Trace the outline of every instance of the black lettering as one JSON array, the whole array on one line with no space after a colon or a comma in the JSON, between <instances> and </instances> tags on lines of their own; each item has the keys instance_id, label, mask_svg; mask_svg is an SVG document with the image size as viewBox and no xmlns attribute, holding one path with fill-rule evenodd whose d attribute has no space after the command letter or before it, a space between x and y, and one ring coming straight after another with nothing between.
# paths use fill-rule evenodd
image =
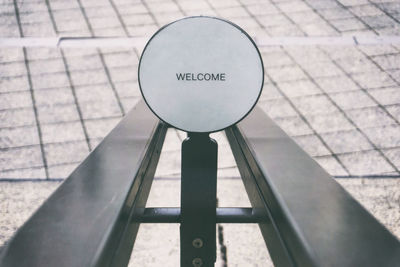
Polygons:
<instances>
[{"instance_id":1,"label":"black lettering","mask_svg":"<svg viewBox=\"0 0 400 267\"><path fill-rule=\"evenodd\" d=\"M180 74L176 73L177 79L180 80L184 80L185 79L184 76L185 78L184 74L180 73L178 73Z\"/></svg>"},{"instance_id":2,"label":"black lettering","mask_svg":"<svg viewBox=\"0 0 400 267\"><path fill-rule=\"evenodd\" d=\"M176 77L178 81L222 81L226 81L226 73L176 73Z\"/></svg>"},{"instance_id":3,"label":"black lettering","mask_svg":"<svg viewBox=\"0 0 400 267\"><path fill-rule=\"evenodd\" d=\"M220 74L215 74L213 73L211 74L212 80L221 80L219 78Z\"/></svg>"}]
</instances>

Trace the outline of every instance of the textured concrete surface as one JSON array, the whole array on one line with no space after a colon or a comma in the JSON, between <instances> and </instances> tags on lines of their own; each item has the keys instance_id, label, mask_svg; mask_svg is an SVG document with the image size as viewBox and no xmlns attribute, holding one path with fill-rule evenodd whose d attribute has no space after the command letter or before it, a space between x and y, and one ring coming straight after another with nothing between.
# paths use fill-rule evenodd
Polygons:
<instances>
[{"instance_id":1,"label":"textured concrete surface","mask_svg":"<svg viewBox=\"0 0 400 267\"><path fill-rule=\"evenodd\" d=\"M258 105L272 117L289 135L372 213L396 235L400 237L400 198L399 194L400 142L400 45L383 44L370 46L317 45L305 46L260 46L265 68L265 86ZM121 118L140 98L137 80L137 67L141 47L78 48L3 47L0 42L0 223L0 247L40 204L117 123ZM2 0L0 4L0 39L14 37L118 37L151 36L158 28L176 19L192 15L209 15L225 18L238 24L260 43L265 37L372 36L400 36L400 2L396 0L224 0L76 0L72 1L52 0ZM178 227L145 225L140 230L131 266L177 266L179 246ZM172 129L168 134L157 174L149 206L179 206L180 144L186 134ZM257 227L249 225L241 226L222 225L224 240L227 247L228 266L267 266L271 264ZM221 206L248 205L234 160L224 136L219 133L215 135L219 143L219 200ZM219 256L218 266L224 264Z\"/></svg>"}]
</instances>

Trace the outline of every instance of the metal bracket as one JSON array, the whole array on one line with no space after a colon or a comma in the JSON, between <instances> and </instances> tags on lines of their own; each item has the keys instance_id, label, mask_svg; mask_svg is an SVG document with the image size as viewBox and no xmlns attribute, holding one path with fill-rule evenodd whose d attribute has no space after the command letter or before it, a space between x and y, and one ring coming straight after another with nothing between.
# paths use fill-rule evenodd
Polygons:
<instances>
[{"instance_id":1,"label":"metal bracket","mask_svg":"<svg viewBox=\"0 0 400 267\"><path fill-rule=\"evenodd\" d=\"M216 195L217 191L217 150L218 146L215 140L209 138L209 134L189 133L188 138L183 141L182 146L182 155L181 202L180 230L181 252L181 266L214 266L216 259L216 213L217 199Z\"/></svg>"}]
</instances>

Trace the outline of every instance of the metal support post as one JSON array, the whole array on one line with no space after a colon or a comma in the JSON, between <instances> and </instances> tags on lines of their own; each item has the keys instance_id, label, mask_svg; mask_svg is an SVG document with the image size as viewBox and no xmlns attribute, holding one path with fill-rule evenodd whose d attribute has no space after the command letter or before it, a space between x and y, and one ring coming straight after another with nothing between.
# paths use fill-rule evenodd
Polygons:
<instances>
[{"instance_id":1,"label":"metal support post","mask_svg":"<svg viewBox=\"0 0 400 267\"><path fill-rule=\"evenodd\" d=\"M187 138L182 144L182 156L181 201L181 224L180 228L181 254L181 267L187 267L191 266L198 267L207 267L214 266L216 259L216 211L217 165L217 152L218 146L215 140L211 139L208 134L193 133L189 133Z\"/></svg>"}]
</instances>

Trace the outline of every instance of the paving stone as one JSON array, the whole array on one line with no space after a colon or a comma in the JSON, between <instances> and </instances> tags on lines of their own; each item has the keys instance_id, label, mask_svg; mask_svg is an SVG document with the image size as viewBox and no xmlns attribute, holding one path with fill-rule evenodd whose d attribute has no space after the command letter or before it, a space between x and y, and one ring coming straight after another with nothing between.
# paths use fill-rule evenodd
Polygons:
<instances>
[{"instance_id":1,"label":"paving stone","mask_svg":"<svg viewBox=\"0 0 400 267\"><path fill-rule=\"evenodd\" d=\"M319 21L321 22L316 22L308 24L304 24L300 26L300 27L305 34L309 36L318 36L316 37L327 36L331 37L334 36L339 36L339 34L337 30L324 21Z\"/></svg>"},{"instance_id":2,"label":"paving stone","mask_svg":"<svg viewBox=\"0 0 400 267\"><path fill-rule=\"evenodd\" d=\"M323 77L315 78L316 83L327 93L344 92L348 93L347 92L355 90L359 90L359 88L351 79L346 76L338 76L336 77Z\"/></svg>"},{"instance_id":3,"label":"paving stone","mask_svg":"<svg viewBox=\"0 0 400 267\"><path fill-rule=\"evenodd\" d=\"M78 163L73 163L71 164L66 164L54 166L49 166L48 169L49 177L51 177L55 179L64 179L68 177L75 169L78 165Z\"/></svg>"},{"instance_id":4,"label":"paving stone","mask_svg":"<svg viewBox=\"0 0 400 267\"><path fill-rule=\"evenodd\" d=\"M360 132L355 130L349 131L342 131L338 132L328 133L321 134L321 137L332 150L334 153L339 154L354 152L373 149L372 145L368 141Z\"/></svg>"},{"instance_id":5,"label":"paving stone","mask_svg":"<svg viewBox=\"0 0 400 267\"><path fill-rule=\"evenodd\" d=\"M277 100L266 101L263 103L259 104L260 108L264 110L269 116L273 118L276 118L281 117L279 118L294 116L298 116L297 112L296 112L287 100L283 99L275 99Z\"/></svg>"},{"instance_id":6,"label":"paving stone","mask_svg":"<svg viewBox=\"0 0 400 267\"><path fill-rule=\"evenodd\" d=\"M388 70L386 71L391 78L395 80L397 84L400 84L400 70Z\"/></svg>"},{"instance_id":7,"label":"paving stone","mask_svg":"<svg viewBox=\"0 0 400 267\"><path fill-rule=\"evenodd\" d=\"M67 59L68 65L68 69L71 71L84 71L90 69L101 69L103 66L100 58L96 51L93 51L93 55L78 57L79 56L72 57L68 57Z\"/></svg>"},{"instance_id":8,"label":"paving stone","mask_svg":"<svg viewBox=\"0 0 400 267\"><path fill-rule=\"evenodd\" d=\"M121 27L121 23L120 22L116 16L112 16L110 17L93 17L91 18L89 17L90 24L91 26L94 30L103 28L108 27L112 28L115 27Z\"/></svg>"},{"instance_id":9,"label":"paving stone","mask_svg":"<svg viewBox=\"0 0 400 267\"><path fill-rule=\"evenodd\" d=\"M349 174L348 173L337 160L337 159L332 156L322 156L324 157L319 157L315 158L315 159L320 166L327 172L331 175L334 176L346 176Z\"/></svg>"},{"instance_id":10,"label":"paving stone","mask_svg":"<svg viewBox=\"0 0 400 267\"><path fill-rule=\"evenodd\" d=\"M271 15L259 16L257 18L264 27L269 27L283 25L287 25L291 23L284 15L280 14L275 14Z\"/></svg>"},{"instance_id":11,"label":"paving stone","mask_svg":"<svg viewBox=\"0 0 400 267\"><path fill-rule=\"evenodd\" d=\"M383 3L379 1L377 4L382 10L391 14L393 14L400 13L400 3L399 3L395 1L391 2L383 2Z\"/></svg>"},{"instance_id":12,"label":"paving stone","mask_svg":"<svg viewBox=\"0 0 400 267\"><path fill-rule=\"evenodd\" d=\"M345 6L349 7L354 6L362 5L363 4L367 4L369 3L368 0L338 0L339 2Z\"/></svg>"},{"instance_id":13,"label":"paving stone","mask_svg":"<svg viewBox=\"0 0 400 267\"><path fill-rule=\"evenodd\" d=\"M293 62L289 56L288 56L283 52L275 52L271 53L262 53L262 56L265 69L266 68L273 68L290 65L293 65Z\"/></svg>"},{"instance_id":14,"label":"paving stone","mask_svg":"<svg viewBox=\"0 0 400 267\"><path fill-rule=\"evenodd\" d=\"M338 106L343 110L354 109L377 106L377 105L364 91L358 90L354 91L342 93L337 93L331 94L329 95Z\"/></svg>"},{"instance_id":15,"label":"paving stone","mask_svg":"<svg viewBox=\"0 0 400 267\"><path fill-rule=\"evenodd\" d=\"M341 6L335 1L317 0L306 0L306 2L314 8L320 11L320 10L329 9L339 8Z\"/></svg>"},{"instance_id":16,"label":"paving stone","mask_svg":"<svg viewBox=\"0 0 400 267\"><path fill-rule=\"evenodd\" d=\"M79 9L79 5L77 1L70 1L66 2L61 0L55 0L51 1L51 6L52 10L64 10L62 9L68 10L75 9Z\"/></svg>"},{"instance_id":17,"label":"paving stone","mask_svg":"<svg viewBox=\"0 0 400 267\"><path fill-rule=\"evenodd\" d=\"M390 76L384 72L371 72L369 73L355 74L350 76L354 79L355 83L356 82L363 88L367 89L384 87L395 86L396 84Z\"/></svg>"},{"instance_id":18,"label":"paving stone","mask_svg":"<svg viewBox=\"0 0 400 267\"><path fill-rule=\"evenodd\" d=\"M49 23L50 21L49 13L46 9L46 11L42 11L29 13L20 13L19 16L20 22L24 24L35 23Z\"/></svg>"},{"instance_id":19,"label":"paving stone","mask_svg":"<svg viewBox=\"0 0 400 267\"><path fill-rule=\"evenodd\" d=\"M328 20L332 20L345 19L354 18L354 15L350 12L347 10L340 7L338 8L333 8L323 9L319 9L318 12L319 13L325 18Z\"/></svg>"},{"instance_id":20,"label":"paving stone","mask_svg":"<svg viewBox=\"0 0 400 267\"><path fill-rule=\"evenodd\" d=\"M398 218L400 217L398 198L399 196L399 179L388 179L376 177L372 179L338 179L337 181L348 191L369 211L396 236L399 236Z\"/></svg>"},{"instance_id":21,"label":"paving stone","mask_svg":"<svg viewBox=\"0 0 400 267\"><path fill-rule=\"evenodd\" d=\"M400 88L398 87L392 87L394 88L389 88L377 89L369 90L368 93L372 95L380 104L385 105L393 105L399 103L400 103Z\"/></svg>"},{"instance_id":22,"label":"paving stone","mask_svg":"<svg viewBox=\"0 0 400 267\"><path fill-rule=\"evenodd\" d=\"M293 98L292 101L299 111L303 114L323 114L330 113L339 112L339 111L326 96L322 95L314 95L316 96L301 97Z\"/></svg>"},{"instance_id":23,"label":"paving stone","mask_svg":"<svg viewBox=\"0 0 400 267\"><path fill-rule=\"evenodd\" d=\"M32 63L37 60L45 60L61 58L61 56L60 49L56 48L38 47L26 47L27 57L30 63L32 62ZM21 60L24 60L23 55L22 56Z\"/></svg>"},{"instance_id":24,"label":"paving stone","mask_svg":"<svg viewBox=\"0 0 400 267\"><path fill-rule=\"evenodd\" d=\"M289 136L308 135L313 133L313 132L307 124L299 117L287 117L285 118L278 118L274 119L274 123L275 121Z\"/></svg>"},{"instance_id":25,"label":"paving stone","mask_svg":"<svg viewBox=\"0 0 400 267\"><path fill-rule=\"evenodd\" d=\"M141 99L142 98L136 97L124 97L126 98L121 98L121 103L125 112L126 112L132 109Z\"/></svg>"},{"instance_id":26,"label":"paving stone","mask_svg":"<svg viewBox=\"0 0 400 267\"><path fill-rule=\"evenodd\" d=\"M266 101L267 100L273 100L278 99L283 97L279 92L275 85L274 85L271 83L264 83L263 89L260 97L258 103L262 103Z\"/></svg>"},{"instance_id":27,"label":"paving stone","mask_svg":"<svg viewBox=\"0 0 400 267\"><path fill-rule=\"evenodd\" d=\"M385 111L378 107L374 107L370 108L366 108L346 111L346 113L358 126L359 127L363 128L370 127L380 127L388 125L395 124L395 122Z\"/></svg>"},{"instance_id":28,"label":"paving stone","mask_svg":"<svg viewBox=\"0 0 400 267\"><path fill-rule=\"evenodd\" d=\"M0 78L12 76L16 76L25 75L26 73L26 67L24 62L22 61L18 61L16 62L12 62L5 64L0 64Z\"/></svg>"},{"instance_id":29,"label":"paving stone","mask_svg":"<svg viewBox=\"0 0 400 267\"><path fill-rule=\"evenodd\" d=\"M134 65L125 65L127 66L110 68L108 70L111 76L113 82L118 82L131 81L132 79L136 79L136 75L138 66Z\"/></svg>"},{"instance_id":30,"label":"paving stone","mask_svg":"<svg viewBox=\"0 0 400 267\"><path fill-rule=\"evenodd\" d=\"M281 12L272 4L265 1L261 1L261 2L246 5L247 8L252 15L256 16L272 14L277 14Z\"/></svg>"},{"instance_id":31,"label":"paving stone","mask_svg":"<svg viewBox=\"0 0 400 267\"><path fill-rule=\"evenodd\" d=\"M379 66L385 70L395 69L399 69L400 67L400 54L393 54L391 55L385 55L381 56L373 57L373 59Z\"/></svg>"},{"instance_id":32,"label":"paving stone","mask_svg":"<svg viewBox=\"0 0 400 267\"><path fill-rule=\"evenodd\" d=\"M102 101L90 102L85 102L81 101L80 104L83 119L100 119L110 117L122 116L121 109L118 103L110 91L110 96L113 98L107 99L103 99Z\"/></svg>"},{"instance_id":33,"label":"paving stone","mask_svg":"<svg viewBox=\"0 0 400 267\"><path fill-rule=\"evenodd\" d=\"M400 148L392 148L390 149L386 149L382 150L386 157L399 169L400 169Z\"/></svg>"},{"instance_id":34,"label":"paving stone","mask_svg":"<svg viewBox=\"0 0 400 267\"><path fill-rule=\"evenodd\" d=\"M44 106L49 107L66 105L73 104L75 103L71 88L67 87L66 88L60 87L61 88L52 89L34 90L35 101L37 106Z\"/></svg>"},{"instance_id":35,"label":"paving stone","mask_svg":"<svg viewBox=\"0 0 400 267\"><path fill-rule=\"evenodd\" d=\"M3 47L0 50L0 62L3 63L9 63L17 61L23 61L24 59L23 49L19 48L15 48Z\"/></svg>"},{"instance_id":36,"label":"paving stone","mask_svg":"<svg viewBox=\"0 0 400 267\"><path fill-rule=\"evenodd\" d=\"M84 160L87 156L89 152L88 146L86 141L80 141L78 142L73 142L53 144L48 144L44 145L44 149L47 162L48 166L52 166L57 165L75 163L79 163Z\"/></svg>"},{"instance_id":37,"label":"paving stone","mask_svg":"<svg viewBox=\"0 0 400 267\"><path fill-rule=\"evenodd\" d=\"M48 123L60 123L65 122L76 121L80 120L76 105L72 104L74 105L65 105L43 106L38 106L37 109L39 121L41 124Z\"/></svg>"},{"instance_id":38,"label":"paving stone","mask_svg":"<svg viewBox=\"0 0 400 267\"><path fill-rule=\"evenodd\" d=\"M196 11L209 9L210 7L207 2L208 1L188 1L182 0L184 1L177 1L177 2L182 9L186 11Z\"/></svg>"},{"instance_id":39,"label":"paving stone","mask_svg":"<svg viewBox=\"0 0 400 267\"><path fill-rule=\"evenodd\" d=\"M0 224L2 227L0 238L0 247L4 246L14 233L31 215L43 202L57 187L61 182L48 182L43 181L41 182L20 182L16 183L8 182L0 182Z\"/></svg>"},{"instance_id":40,"label":"paving stone","mask_svg":"<svg viewBox=\"0 0 400 267\"><path fill-rule=\"evenodd\" d=\"M53 28L49 22L51 21L47 22L31 24L21 24L23 31L24 37L49 37L56 36L56 35Z\"/></svg>"},{"instance_id":41,"label":"paving stone","mask_svg":"<svg viewBox=\"0 0 400 267\"><path fill-rule=\"evenodd\" d=\"M349 122L346 118L342 113L333 113L329 114L309 115L305 116L315 131L321 134L322 133L342 131L349 130L353 130L354 126L351 124Z\"/></svg>"},{"instance_id":42,"label":"paving stone","mask_svg":"<svg viewBox=\"0 0 400 267\"><path fill-rule=\"evenodd\" d=\"M46 179L46 175L44 167L27 167L29 168L18 169L4 170L0 171L0 179L11 180L13 180L18 181L24 179L38 179L43 180L41 179ZM2 228L7 225L0 224ZM16 213L20 213L20 210L17 210ZM1 235L0 233L0 236L4 235L3 230ZM0 249L1 251L1 246Z\"/></svg>"},{"instance_id":43,"label":"paving stone","mask_svg":"<svg viewBox=\"0 0 400 267\"><path fill-rule=\"evenodd\" d=\"M71 72L71 74L72 80L75 86L82 85L87 85L103 83L109 82L108 81L106 74L103 69L98 69L96 70L75 71Z\"/></svg>"},{"instance_id":44,"label":"paving stone","mask_svg":"<svg viewBox=\"0 0 400 267\"><path fill-rule=\"evenodd\" d=\"M299 47L293 46L294 47L288 46L290 47L285 47L285 51L290 54L291 58L292 56L296 62L297 63L301 66L307 65L311 65L317 62L324 62L331 61L331 60L322 50L317 48L318 47L312 46L308 47L308 46Z\"/></svg>"},{"instance_id":45,"label":"paving stone","mask_svg":"<svg viewBox=\"0 0 400 267\"><path fill-rule=\"evenodd\" d=\"M132 36L140 36L151 33L150 34L150 35L154 34L158 29L158 26L155 24L150 24L152 25L138 26L127 26L127 29L131 37Z\"/></svg>"},{"instance_id":46,"label":"paving stone","mask_svg":"<svg viewBox=\"0 0 400 267\"><path fill-rule=\"evenodd\" d=\"M31 77L32 79L33 88L36 89L58 88L61 87L69 87L70 85L68 78L66 74L67 73L54 73L50 74L47 74L35 75Z\"/></svg>"},{"instance_id":47,"label":"paving stone","mask_svg":"<svg viewBox=\"0 0 400 267\"><path fill-rule=\"evenodd\" d=\"M104 138L117 124L122 119L118 118L104 118L106 119L87 120L86 119L85 124L89 137L92 138Z\"/></svg>"},{"instance_id":48,"label":"paving stone","mask_svg":"<svg viewBox=\"0 0 400 267\"><path fill-rule=\"evenodd\" d=\"M302 68L310 75L314 78L323 77L338 76L343 75L343 72L334 64L330 62L316 62L318 63L308 64L302 64Z\"/></svg>"},{"instance_id":49,"label":"paving stone","mask_svg":"<svg viewBox=\"0 0 400 267\"><path fill-rule=\"evenodd\" d=\"M330 23L337 29L342 32L354 30L357 30L366 29L366 27L359 19L353 18L345 18L347 19L331 20L330 19Z\"/></svg>"},{"instance_id":50,"label":"paving stone","mask_svg":"<svg viewBox=\"0 0 400 267\"><path fill-rule=\"evenodd\" d=\"M122 16L124 18L127 16L140 15L149 12L147 8L141 3L135 3L129 2L129 4L118 5L118 10L119 12Z\"/></svg>"},{"instance_id":51,"label":"paving stone","mask_svg":"<svg viewBox=\"0 0 400 267\"><path fill-rule=\"evenodd\" d=\"M383 56L389 54L393 54L398 53L398 51L395 47L387 45L381 45L377 46L361 46L359 47L361 51L370 56Z\"/></svg>"},{"instance_id":52,"label":"paving stone","mask_svg":"<svg viewBox=\"0 0 400 267\"><path fill-rule=\"evenodd\" d=\"M400 146L400 126L398 125L387 125L387 126L376 128L368 128L363 130L365 133L378 148L389 148L396 147Z\"/></svg>"},{"instance_id":53,"label":"paving stone","mask_svg":"<svg viewBox=\"0 0 400 267\"><path fill-rule=\"evenodd\" d=\"M361 73L372 72L379 72L379 68L372 62L369 59L365 58L360 58L354 59L350 57L346 59L340 59L335 62L342 67L344 69L346 73L351 74Z\"/></svg>"},{"instance_id":54,"label":"paving stone","mask_svg":"<svg viewBox=\"0 0 400 267\"><path fill-rule=\"evenodd\" d=\"M386 107L386 110L395 118L396 118L397 121L400 121L400 105L396 105L394 106Z\"/></svg>"},{"instance_id":55,"label":"paving stone","mask_svg":"<svg viewBox=\"0 0 400 267\"><path fill-rule=\"evenodd\" d=\"M28 81L27 76L23 75L24 76L10 77L0 78L0 93L11 92L23 91L30 90L30 89Z\"/></svg>"},{"instance_id":56,"label":"paving stone","mask_svg":"<svg viewBox=\"0 0 400 267\"><path fill-rule=\"evenodd\" d=\"M0 110L0 128L10 127L31 126L36 124L35 121L34 113L32 108L23 108L25 109L4 110Z\"/></svg>"},{"instance_id":57,"label":"paving stone","mask_svg":"<svg viewBox=\"0 0 400 267\"><path fill-rule=\"evenodd\" d=\"M16 148L2 149L0 155L0 170L12 170L24 168L41 167L43 166L43 160L41 150L39 145L32 145L34 146L29 146Z\"/></svg>"},{"instance_id":58,"label":"paving stone","mask_svg":"<svg viewBox=\"0 0 400 267\"><path fill-rule=\"evenodd\" d=\"M128 97L141 97L141 92L140 94L139 86L137 81L131 80L132 81L119 82L115 82L114 85L118 94L121 98Z\"/></svg>"},{"instance_id":59,"label":"paving stone","mask_svg":"<svg viewBox=\"0 0 400 267\"><path fill-rule=\"evenodd\" d=\"M277 3L276 5L282 12L287 13L298 12L311 11L311 9L308 5L303 2L298 1L290 2L284 1L286 2Z\"/></svg>"},{"instance_id":60,"label":"paving stone","mask_svg":"<svg viewBox=\"0 0 400 267\"><path fill-rule=\"evenodd\" d=\"M339 158L348 169L351 175L359 175L382 174L389 173L394 171L393 167L389 165L389 163L376 151L368 151L366 152L360 152L348 154L338 155Z\"/></svg>"},{"instance_id":61,"label":"paving stone","mask_svg":"<svg viewBox=\"0 0 400 267\"><path fill-rule=\"evenodd\" d=\"M294 139L298 145L302 147L311 157L322 156L330 155L331 154L327 148L316 135L309 135L305 136L298 136L294 138Z\"/></svg>"},{"instance_id":62,"label":"paving stone","mask_svg":"<svg viewBox=\"0 0 400 267\"><path fill-rule=\"evenodd\" d=\"M248 16L248 14L246 10L243 7L239 6L234 6L236 7L231 7L220 9L219 10L219 15L228 19L229 19L237 17L244 17Z\"/></svg>"},{"instance_id":63,"label":"paving stone","mask_svg":"<svg viewBox=\"0 0 400 267\"><path fill-rule=\"evenodd\" d=\"M38 131L36 126L29 126L27 127L5 128L0 128L0 149L5 149L15 147L20 147L40 144L38 135Z\"/></svg>"},{"instance_id":64,"label":"paving stone","mask_svg":"<svg viewBox=\"0 0 400 267\"><path fill-rule=\"evenodd\" d=\"M308 80L298 80L300 81L291 82L279 83L279 88L289 97L312 96L311 95L321 94L322 92L321 91L312 81Z\"/></svg>"},{"instance_id":65,"label":"paving stone","mask_svg":"<svg viewBox=\"0 0 400 267\"><path fill-rule=\"evenodd\" d=\"M366 24L373 28L376 28L391 27L396 25L396 22L392 19L389 17L385 15L380 15L382 16L366 16L361 18Z\"/></svg>"},{"instance_id":66,"label":"paving stone","mask_svg":"<svg viewBox=\"0 0 400 267\"><path fill-rule=\"evenodd\" d=\"M30 61L29 64L29 70L31 75L38 75L46 73L58 73L63 72L65 71L65 67L63 62L62 59L58 58L59 59L45 60L40 60Z\"/></svg>"},{"instance_id":67,"label":"paving stone","mask_svg":"<svg viewBox=\"0 0 400 267\"><path fill-rule=\"evenodd\" d=\"M289 24L287 25L279 26L269 27L265 30L272 36L277 37L287 36L289 37L293 37L304 36L305 35L303 31L299 28L299 26L293 24Z\"/></svg>"},{"instance_id":68,"label":"paving stone","mask_svg":"<svg viewBox=\"0 0 400 267\"><path fill-rule=\"evenodd\" d=\"M21 91L23 92L18 92L4 93L0 94L0 108L1 110L8 109L14 109L30 107L32 106L32 102L31 93L28 91Z\"/></svg>"},{"instance_id":69,"label":"paving stone","mask_svg":"<svg viewBox=\"0 0 400 267\"><path fill-rule=\"evenodd\" d=\"M306 79L307 77L301 69L297 66L282 66L284 67L266 69L266 73L271 77L273 81L278 82L293 81L297 80Z\"/></svg>"},{"instance_id":70,"label":"paving stone","mask_svg":"<svg viewBox=\"0 0 400 267\"><path fill-rule=\"evenodd\" d=\"M357 6L353 6L348 9L354 14L359 17L370 16L374 16L383 15L384 13L378 8L372 5L361 5Z\"/></svg>"},{"instance_id":71,"label":"paving stone","mask_svg":"<svg viewBox=\"0 0 400 267\"><path fill-rule=\"evenodd\" d=\"M42 135L42 139L44 144L51 143L55 143L71 141L77 141L86 140L83 131L82 126L80 122L66 122L61 124L41 124Z\"/></svg>"}]
</instances>

